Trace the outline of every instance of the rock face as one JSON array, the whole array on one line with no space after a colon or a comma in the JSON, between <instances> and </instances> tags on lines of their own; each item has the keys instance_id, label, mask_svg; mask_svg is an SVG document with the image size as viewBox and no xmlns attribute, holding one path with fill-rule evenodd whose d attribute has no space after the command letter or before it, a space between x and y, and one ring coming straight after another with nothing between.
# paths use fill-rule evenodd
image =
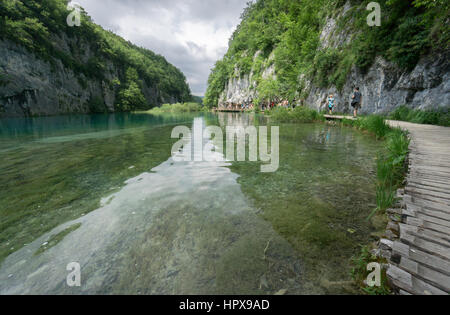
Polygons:
<instances>
[{"instance_id":1,"label":"rock face","mask_svg":"<svg viewBox=\"0 0 450 315\"><path fill-rule=\"evenodd\" d=\"M450 104L450 74L449 53L429 55L422 58L413 71L409 72L402 71L398 67L382 58L378 57L367 73L363 73L355 67L353 67L341 92L334 86L325 89L314 86L311 82L306 82L306 86L309 87L309 96L304 100L307 105L319 110L325 109L327 96L332 93L336 99L337 111L342 112L351 112L350 102L353 89L358 86L363 96L362 107L362 113L383 113L390 112L402 104L412 108L424 110L435 110L441 108L448 108ZM252 74L229 79L225 89L220 98L220 102L239 103L252 100L257 96L256 83L252 81ZM266 70L273 77L276 69L272 66Z\"/></svg>"},{"instance_id":2,"label":"rock face","mask_svg":"<svg viewBox=\"0 0 450 315\"><path fill-rule=\"evenodd\" d=\"M325 109L327 96L332 93L336 99L337 111L342 112L351 112L350 100L354 88L359 87L363 96L362 113L384 113L389 112L401 105L406 105L411 108L425 110L433 110L450 107L450 82L449 78L450 66L450 51L443 53L433 53L423 57L412 71L401 70L394 64L379 56L366 73L362 73L357 67L353 66L342 89L338 90L333 84L328 88L319 88L306 79L304 74L299 74L299 80L305 84L307 97L300 103L319 110ZM328 18L321 32L319 49L324 50L329 48L336 49L351 44L352 35L349 30L337 28L337 21L352 8L348 1L337 16ZM221 103L231 102L238 103L253 100L257 95L256 82L252 82L252 74L229 79L219 101ZM276 77L276 70L273 65L265 70L265 75ZM240 73L236 69L235 73Z\"/></svg>"},{"instance_id":3,"label":"rock face","mask_svg":"<svg viewBox=\"0 0 450 315\"><path fill-rule=\"evenodd\" d=\"M390 112L400 105L406 105L411 108L426 110L434 110L450 106L449 54L443 55L430 55L422 58L413 71L409 72L402 71L379 56L375 62L366 74L361 73L356 67L353 68L342 91L338 91L335 87L323 89L312 86L309 95L305 103L319 110L325 108L326 97L332 92L336 99L338 112L349 112L351 96L354 87L359 87L363 96L362 113L383 113Z\"/></svg>"},{"instance_id":4,"label":"rock face","mask_svg":"<svg viewBox=\"0 0 450 315\"><path fill-rule=\"evenodd\" d=\"M71 71L65 68L60 61L57 61L56 67L40 59L22 47L8 41L0 41L0 67L2 75L2 81L0 85L0 110L3 116L22 116L49 115L69 113L90 113L89 102L98 97L105 100L105 106L110 112L114 110L115 91L104 82L98 82L81 77L80 79Z\"/></svg>"},{"instance_id":5,"label":"rock face","mask_svg":"<svg viewBox=\"0 0 450 315\"><path fill-rule=\"evenodd\" d=\"M221 94L219 101L220 104L231 103L240 104L246 102L250 102L257 97L257 93L256 89L257 83L254 79L254 75L253 70L250 74L246 74L242 76L236 76L229 79L226 86L225 90ZM262 79L276 78L275 71L275 66L272 62L275 55L271 54L268 59L268 63L272 64L263 70L262 75ZM255 60L261 52L257 52L254 57ZM239 73L239 69L235 69L235 73Z\"/></svg>"},{"instance_id":6,"label":"rock face","mask_svg":"<svg viewBox=\"0 0 450 315\"><path fill-rule=\"evenodd\" d=\"M256 97L256 90L251 88L251 75L248 74L241 77L235 78L230 78L227 84L226 89L222 93L220 98L219 103L227 103L227 102L239 104L245 102L251 101L252 99Z\"/></svg>"},{"instance_id":7,"label":"rock face","mask_svg":"<svg viewBox=\"0 0 450 315\"><path fill-rule=\"evenodd\" d=\"M116 99L117 86L112 83L114 79L125 76L112 62L105 60L105 69L103 79L88 78L82 74L75 74L72 70L65 67L59 59L52 63L45 61L21 46L7 40L0 40L0 117L13 117L51 115L74 113L113 112ZM148 103L154 106L159 105L164 102L175 102L177 99L164 99L160 94L156 86L149 86L143 81L142 91ZM94 56L88 44L78 40L77 45L84 54L79 57L84 63ZM71 53L68 42L78 39L71 39L63 36L54 38L60 49L69 54Z\"/></svg>"}]
</instances>

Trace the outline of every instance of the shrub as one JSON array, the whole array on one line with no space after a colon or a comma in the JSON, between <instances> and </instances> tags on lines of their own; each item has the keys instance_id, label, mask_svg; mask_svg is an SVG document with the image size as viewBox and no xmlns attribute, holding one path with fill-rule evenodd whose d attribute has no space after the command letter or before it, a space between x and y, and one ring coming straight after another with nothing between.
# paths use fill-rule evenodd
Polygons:
<instances>
[{"instance_id":1,"label":"shrub","mask_svg":"<svg viewBox=\"0 0 450 315\"><path fill-rule=\"evenodd\" d=\"M273 109L270 113L271 117L274 121L281 122L291 122L306 123L318 121L323 120L323 115L319 114L316 110L301 106L303 107L297 107L292 110L284 108L277 108Z\"/></svg>"},{"instance_id":2,"label":"shrub","mask_svg":"<svg viewBox=\"0 0 450 315\"><path fill-rule=\"evenodd\" d=\"M386 272L385 270L382 271L381 278L381 286L368 287L364 282L369 274L370 271L367 270L367 265L372 262L384 263L383 259L381 259L375 255L372 254L367 246L361 246L361 250L359 255L352 257L352 263L353 267L351 271L351 274L353 278L359 285L364 293L370 295L386 295L390 294L390 290L387 279Z\"/></svg>"},{"instance_id":3,"label":"shrub","mask_svg":"<svg viewBox=\"0 0 450 315\"><path fill-rule=\"evenodd\" d=\"M356 123L359 128L365 130L369 131L375 135L377 139L381 139L385 137L391 130L389 126L387 124L384 117L377 115L372 115L364 117L358 119Z\"/></svg>"},{"instance_id":4,"label":"shrub","mask_svg":"<svg viewBox=\"0 0 450 315\"><path fill-rule=\"evenodd\" d=\"M415 110L411 109L404 105L399 107L389 115L390 119L422 124L427 124L445 126L450 126L450 111L447 109L443 109L435 111L429 111Z\"/></svg>"},{"instance_id":5,"label":"shrub","mask_svg":"<svg viewBox=\"0 0 450 315\"><path fill-rule=\"evenodd\" d=\"M377 202L377 208L371 214L369 218L377 212L383 212L392 205L395 201L396 190L402 185L405 174L407 170L407 157L409 150L410 140L407 135L403 130L390 128L385 121L383 117L376 115L371 115L355 120L351 120L343 119L342 125L347 126L351 126L359 129L366 130L372 133L379 139L385 139L386 143L386 152L377 156L377 188L376 192ZM403 110L399 110L396 116L403 115Z\"/></svg>"},{"instance_id":6,"label":"shrub","mask_svg":"<svg viewBox=\"0 0 450 315\"><path fill-rule=\"evenodd\" d=\"M173 104L164 104L160 107L153 108L153 109L148 112L152 114L173 113L196 112L197 112L205 110L204 109L200 104L196 103L177 103Z\"/></svg>"},{"instance_id":7,"label":"shrub","mask_svg":"<svg viewBox=\"0 0 450 315\"><path fill-rule=\"evenodd\" d=\"M146 104L146 100L139 86L136 82L131 82L127 88L120 91L118 101L118 108L123 111L129 111L137 109L141 109L145 108Z\"/></svg>"},{"instance_id":8,"label":"shrub","mask_svg":"<svg viewBox=\"0 0 450 315\"><path fill-rule=\"evenodd\" d=\"M410 139L408 137L402 129L394 129L388 134L386 145L387 151L384 155L380 155L377 160L377 210L383 212L392 205L395 201L396 190L403 184L403 179L407 170L407 157L409 150Z\"/></svg>"}]
</instances>

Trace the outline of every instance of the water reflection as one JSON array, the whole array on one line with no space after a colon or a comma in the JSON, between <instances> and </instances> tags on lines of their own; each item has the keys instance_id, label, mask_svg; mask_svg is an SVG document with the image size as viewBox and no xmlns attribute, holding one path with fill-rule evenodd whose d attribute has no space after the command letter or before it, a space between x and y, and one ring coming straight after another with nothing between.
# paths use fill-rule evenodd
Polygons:
<instances>
[{"instance_id":1,"label":"water reflection","mask_svg":"<svg viewBox=\"0 0 450 315\"><path fill-rule=\"evenodd\" d=\"M291 246L272 229L270 225L258 216L241 191L236 175L232 173L224 162L175 162L171 158L148 173L144 173L127 181L125 186L118 192L103 200L103 207L81 218L61 226L8 257L0 270L0 293L117 293L152 294L272 294L282 289L288 289L292 293L302 293L300 262ZM80 262L83 282L81 288L69 288L65 283L67 272L65 268L69 262ZM81 223L81 227L71 233L55 246L36 256L36 251L52 236L77 223ZM195 123L204 122L203 118L197 118ZM178 154L188 154L186 150Z\"/></svg>"},{"instance_id":2,"label":"water reflection","mask_svg":"<svg viewBox=\"0 0 450 315\"><path fill-rule=\"evenodd\" d=\"M101 115L1 121L0 136L0 184L1 210L0 253L9 255L0 267L0 293L74 294L93 293L166 294L272 294L284 289L290 294L333 293L352 293L342 284L349 280L349 259L356 251L359 243L368 243L371 227L366 219L374 199L374 158L379 146L372 139L348 129L318 124L284 124L280 126L280 168L276 173L262 174L258 162L176 162L170 156L172 141L170 134L173 126L191 124L230 126L263 125L267 123L263 116L250 114L220 113L216 115L169 115L153 116L145 114ZM70 289L66 284L67 264L71 262L80 262L82 269L82 287ZM66 235L60 233L79 223L80 227ZM185 148L199 148L188 143ZM59 242L52 241L63 235ZM188 154L184 149L179 155ZM41 246L47 242L53 246Z\"/></svg>"}]
</instances>

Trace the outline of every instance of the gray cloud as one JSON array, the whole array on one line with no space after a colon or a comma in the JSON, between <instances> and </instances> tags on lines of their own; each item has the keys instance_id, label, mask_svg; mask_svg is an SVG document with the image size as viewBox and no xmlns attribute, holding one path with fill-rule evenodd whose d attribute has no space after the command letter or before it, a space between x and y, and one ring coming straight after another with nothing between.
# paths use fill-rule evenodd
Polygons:
<instances>
[{"instance_id":1,"label":"gray cloud","mask_svg":"<svg viewBox=\"0 0 450 315\"><path fill-rule=\"evenodd\" d=\"M240 15L249 0L101 0L75 0L82 5L95 22L138 45L149 49L164 56L170 62L179 68L186 76L194 95L204 95L210 70L216 61L221 58L226 51L229 38L240 20Z\"/></svg>"}]
</instances>

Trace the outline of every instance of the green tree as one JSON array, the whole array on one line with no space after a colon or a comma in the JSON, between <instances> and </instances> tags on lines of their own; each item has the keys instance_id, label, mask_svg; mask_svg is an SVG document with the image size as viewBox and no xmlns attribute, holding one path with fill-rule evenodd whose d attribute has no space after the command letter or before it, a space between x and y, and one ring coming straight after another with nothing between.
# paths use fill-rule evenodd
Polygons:
<instances>
[{"instance_id":1,"label":"green tree","mask_svg":"<svg viewBox=\"0 0 450 315\"><path fill-rule=\"evenodd\" d=\"M142 92L141 88L141 84L142 84L139 80L139 76L137 71L133 68L128 68L126 72L126 83L119 92L117 106L120 110L125 111L129 111L139 109L145 109L147 104L146 99Z\"/></svg>"},{"instance_id":2,"label":"green tree","mask_svg":"<svg viewBox=\"0 0 450 315\"><path fill-rule=\"evenodd\" d=\"M122 74L118 79L126 84L122 87L121 96L129 95L133 91L138 95L137 90L142 88L142 82L158 90L159 94L167 98L173 98L179 101L190 101L191 93L184 74L165 59L149 50L136 46L111 32L103 29L94 23L84 10L81 10L81 27L69 27L66 22L66 18L69 12L67 8L67 0L1 0L0 5L0 39L7 39L25 47L39 57L55 66L60 62L68 69L73 71L79 77L79 82L85 82L87 78L104 81L108 70L107 64L111 64ZM129 68L137 69L138 79L128 80L126 74ZM56 39L67 38L72 38L67 43L70 53L63 49ZM82 47L90 47L93 57L87 60L81 57L85 55Z\"/></svg>"},{"instance_id":3,"label":"green tree","mask_svg":"<svg viewBox=\"0 0 450 315\"><path fill-rule=\"evenodd\" d=\"M265 84L262 75L263 70L274 64L278 83L277 90L278 96L292 100L296 96L306 97L309 92L304 82L309 81L322 87L334 85L339 89L344 86L351 68L355 66L364 71L370 68L377 56L381 56L406 70L414 68L421 57L432 49L449 50L450 36L448 25L450 1L446 0L379 0L382 11L382 25L378 27L368 27L366 6L371 0L351 0L352 7L344 15L343 8L348 1L342 0L257 0L249 3L241 16L241 22L230 39L228 50L223 59L217 62L210 75L205 100L207 106L215 106L229 79L252 73L257 90L266 90L266 87L258 87L259 84ZM320 35L329 17L336 21L336 31L341 32L341 36L331 36L330 43L338 48L320 48ZM345 35L350 41L333 42Z\"/></svg>"}]
</instances>

